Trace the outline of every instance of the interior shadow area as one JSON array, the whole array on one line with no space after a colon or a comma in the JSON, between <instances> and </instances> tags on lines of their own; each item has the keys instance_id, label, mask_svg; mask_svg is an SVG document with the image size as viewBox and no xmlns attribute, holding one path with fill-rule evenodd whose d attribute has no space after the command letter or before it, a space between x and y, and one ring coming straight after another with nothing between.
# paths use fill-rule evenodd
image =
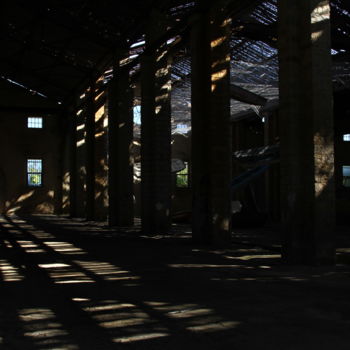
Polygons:
<instances>
[{"instance_id":1,"label":"interior shadow area","mask_svg":"<svg viewBox=\"0 0 350 350\"><path fill-rule=\"evenodd\" d=\"M282 265L279 251L243 242L235 242L221 249L194 245L185 226L177 228L171 236L143 236L139 231L110 229L96 223L53 216L12 217L2 216L0 222L0 347L5 350L30 349L178 349L182 347L209 349L243 348L248 349L308 349L316 347L320 349L347 349L350 338L348 331L350 306L349 296L350 282L350 270L346 263L332 267L306 267ZM247 236L244 231L239 238Z\"/></svg>"}]
</instances>

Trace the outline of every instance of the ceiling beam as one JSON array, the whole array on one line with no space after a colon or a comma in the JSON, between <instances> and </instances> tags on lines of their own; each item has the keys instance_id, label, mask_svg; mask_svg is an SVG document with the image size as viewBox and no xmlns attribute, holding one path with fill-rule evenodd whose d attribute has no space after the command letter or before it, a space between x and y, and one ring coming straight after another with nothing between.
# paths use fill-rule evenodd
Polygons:
<instances>
[{"instance_id":1,"label":"ceiling beam","mask_svg":"<svg viewBox=\"0 0 350 350\"><path fill-rule=\"evenodd\" d=\"M266 104L267 100L267 99L261 96L243 88L237 85L231 84L230 87L230 94L232 99L237 100L241 102L248 103L248 104L262 106Z\"/></svg>"},{"instance_id":2,"label":"ceiling beam","mask_svg":"<svg viewBox=\"0 0 350 350\"><path fill-rule=\"evenodd\" d=\"M65 86L59 85L48 78L47 75L39 74L35 74L29 69L25 69L24 65L17 65L15 62L1 58L0 59L0 63L4 69L5 74L3 74L4 78L15 81L23 86L28 90L32 90L46 96L52 100L59 101L67 90ZM45 90L40 87L47 86L57 91L61 91L60 95L50 96ZM38 82L34 85L31 81L29 84L27 80L28 80L34 79ZM24 75L27 79L23 80L22 75Z\"/></svg>"}]
</instances>

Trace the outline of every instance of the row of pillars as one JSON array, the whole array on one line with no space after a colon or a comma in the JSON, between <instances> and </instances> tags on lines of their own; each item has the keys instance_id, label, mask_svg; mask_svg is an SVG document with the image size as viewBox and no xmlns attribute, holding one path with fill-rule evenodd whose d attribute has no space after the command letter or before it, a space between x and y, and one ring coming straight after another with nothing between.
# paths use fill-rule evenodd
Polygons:
<instances>
[{"instance_id":1,"label":"row of pillars","mask_svg":"<svg viewBox=\"0 0 350 350\"><path fill-rule=\"evenodd\" d=\"M330 67L329 4L327 0L297 0L292 2L279 1L280 110L282 215L285 226L284 232L283 255L288 261L296 263L331 263L334 257L333 237L334 197L333 182L332 97ZM230 51L231 23L222 4L228 1L219 1L208 10L205 1L197 1L197 10L191 21L192 149L192 185L193 198L192 225L193 239L200 243L228 244L231 237L231 199L230 188L232 161L232 139L230 121ZM169 231L171 223L171 110L170 106L171 86L170 78L171 60L167 45L163 44L155 50L146 50L141 60L141 211L142 229L145 234L161 234ZM108 191L107 206L109 224L115 226L133 225L133 162L130 156L130 150L133 139L132 93L128 71L115 66L115 77L108 83L106 109L108 124L106 147L108 170ZM86 108L84 130L85 148L85 216L89 219L94 219L94 140L95 136L94 117L94 86L90 88L91 95ZM166 23L161 13L153 10L146 37L146 48L166 32ZM71 214L75 216L79 194L76 177L71 176ZM76 165L72 156L72 168L78 173Z\"/></svg>"}]
</instances>

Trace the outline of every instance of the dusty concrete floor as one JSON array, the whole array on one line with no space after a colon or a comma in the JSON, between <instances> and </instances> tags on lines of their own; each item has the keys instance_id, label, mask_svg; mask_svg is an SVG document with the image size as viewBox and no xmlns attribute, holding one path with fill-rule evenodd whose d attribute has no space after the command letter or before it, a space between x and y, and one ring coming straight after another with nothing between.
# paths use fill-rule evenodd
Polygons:
<instances>
[{"instance_id":1,"label":"dusty concrete floor","mask_svg":"<svg viewBox=\"0 0 350 350\"><path fill-rule=\"evenodd\" d=\"M262 231L237 231L234 237L236 243L224 250L193 246L185 228L178 227L171 237L143 237L136 231L115 232L100 225L50 216L25 218L9 217L0 219L0 350L61 349L155 349L178 350L182 347L197 349L350 349L350 269L346 259L350 244L346 228L340 233L341 264L330 268L285 266L281 264L275 235ZM272 251L250 245L254 241L266 242L275 247Z\"/></svg>"}]
</instances>

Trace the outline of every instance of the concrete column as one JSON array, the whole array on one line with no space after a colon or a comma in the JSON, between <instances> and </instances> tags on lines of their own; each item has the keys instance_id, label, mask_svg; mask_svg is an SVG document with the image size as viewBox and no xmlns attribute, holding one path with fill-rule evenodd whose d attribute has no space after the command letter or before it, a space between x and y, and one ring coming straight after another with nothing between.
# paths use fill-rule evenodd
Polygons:
<instances>
[{"instance_id":1,"label":"concrete column","mask_svg":"<svg viewBox=\"0 0 350 350\"><path fill-rule=\"evenodd\" d=\"M72 218L77 216L77 171L76 173L77 165L77 154L76 150L77 144L77 124L76 115L71 111L68 116L69 130L68 150L67 155L69 163L69 214Z\"/></svg>"},{"instance_id":2,"label":"concrete column","mask_svg":"<svg viewBox=\"0 0 350 350\"><path fill-rule=\"evenodd\" d=\"M168 232L171 222L170 210L171 200L171 123L170 92L171 88L170 73L170 61L166 53L166 45L157 50L154 54L149 54L144 56L141 63L141 184L141 209L142 229L145 234L160 234ZM164 16L154 10L150 21L149 30L146 37L146 47L164 32L166 27L164 21Z\"/></svg>"},{"instance_id":3,"label":"concrete column","mask_svg":"<svg viewBox=\"0 0 350 350\"><path fill-rule=\"evenodd\" d=\"M85 121L85 140L86 156L85 160L86 174L86 203L85 214L87 220L94 220L94 206L95 196L95 153L94 155L95 144L95 84L91 84L86 104Z\"/></svg>"},{"instance_id":4,"label":"concrete column","mask_svg":"<svg viewBox=\"0 0 350 350\"><path fill-rule=\"evenodd\" d=\"M271 164L265 175L265 194L266 196L265 209L269 216L269 219L275 222L280 222L280 167L279 162L275 164ZM266 113L265 117L264 130L264 143L266 146L271 145L275 145L279 140L279 116L277 111Z\"/></svg>"},{"instance_id":5,"label":"concrete column","mask_svg":"<svg viewBox=\"0 0 350 350\"><path fill-rule=\"evenodd\" d=\"M95 193L94 208L94 219L100 221L107 220L108 214L108 149L108 136L107 115L105 106L106 98L106 93L104 91L97 94L95 98L95 126L94 142L95 174L95 185L94 189ZM97 89L103 90L103 78L101 77L97 82L96 90Z\"/></svg>"},{"instance_id":6,"label":"concrete column","mask_svg":"<svg viewBox=\"0 0 350 350\"><path fill-rule=\"evenodd\" d=\"M291 263L313 264L334 263L334 167L333 126L330 39L330 9L328 0L296 0L294 1L279 1L279 42L280 76L281 171L282 217L284 228L283 257Z\"/></svg>"},{"instance_id":7,"label":"concrete column","mask_svg":"<svg viewBox=\"0 0 350 350\"><path fill-rule=\"evenodd\" d=\"M0 168L0 215L2 215L6 214L5 209L6 211L6 180L4 171Z\"/></svg>"},{"instance_id":8,"label":"concrete column","mask_svg":"<svg viewBox=\"0 0 350 350\"><path fill-rule=\"evenodd\" d=\"M108 178L109 186L108 190L109 200L109 210L108 217L109 225L114 226L128 226L133 225L134 221L133 188L133 160L130 153L133 139L133 127L132 90L130 86L129 75L129 71L125 71L114 69L114 78L108 83L107 98L108 130Z\"/></svg>"},{"instance_id":9,"label":"concrete column","mask_svg":"<svg viewBox=\"0 0 350 350\"><path fill-rule=\"evenodd\" d=\"M76 120L74 124L75 124L76 130L75 134L76 138L75 157L76 158L75 163L76 166L75 171L75 188L76 186L75 193L76 199L73 204L74 206L75 216L80 217L85 217L86 197L86 153L85 130L85 111L81 109L77 111L75 116Z\"/></svg>"},{"instance_id":10,"label":"concrete column","mask_svg":"<svg viewBox=\"0 0 350 350\"><path fill-rule=\"evenodd\" d=\"M194 240L204 243L224 244L230 241L231 233L231 202L230 185L232 170L232 145L231 136L232 130L229 122L230 116L230 52L229 48L230 30L230 21L224 16L224 12L218 1L210 11L202 11L200 0L198 6L198 13L193 19L192 36L191 40L192 64L191 68L192 84L192 173L193 195L193 221L192 228Z\"/></svg>"}]
</instances>

